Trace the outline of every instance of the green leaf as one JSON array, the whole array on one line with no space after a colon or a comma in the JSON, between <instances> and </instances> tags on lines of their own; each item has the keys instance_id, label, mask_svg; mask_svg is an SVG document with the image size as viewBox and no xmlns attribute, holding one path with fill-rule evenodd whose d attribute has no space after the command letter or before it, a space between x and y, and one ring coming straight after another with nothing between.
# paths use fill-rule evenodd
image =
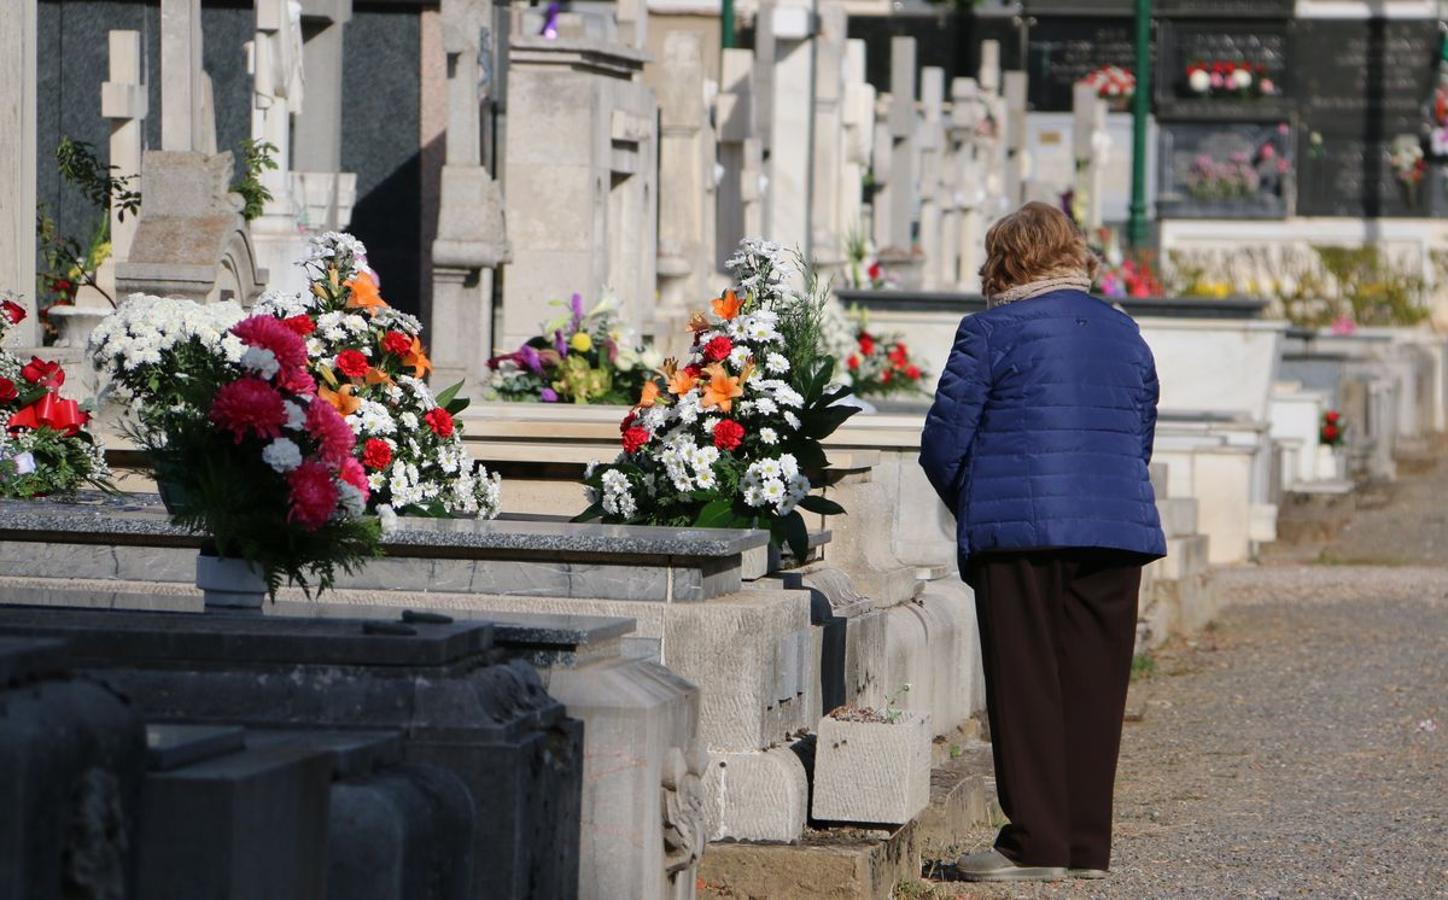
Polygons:
<instances>
[{"instance_id":1,"label":"green leaf","mask_svg":"<svg viewBox=\"0 0 1448 900\"><path fill-rule=\"evenodd\" d=\"M781 520L786 543L797 564L803 562L808 556L808 531L805 521L797 510L792 512Z\"/></svg>"},{"instance_id":2,"label":"green leaf","mask_svg":"<svg viewBox=\"0 0 1448 900\"><path fill-rule=\"evenodd\" d=\"M828 459L822 447L816 441L805 441L799 443L792 448L795 456L801 468L807 470L820 470L828 467Z\"/></svg>"},{"instance_id":3,"label":"green leaf","mask_svg":"<svg viewBox=\"0 0 1448 900\"><path fill-rule=\"evenodd\" d=\"M436 401L437 405L446 409L457 395L463 385L464 381L459 381L436 395Z\"/></svg>"},{"instance_id":4,"label":"green leaf","mask_svg":"<svg viewBox=\"0 0 1448 900\"><path fill-rule=\"evenodd\" d=\"M841 425L852 416L860 411L859 407L849 406L831 406L812 411L803 419L801 432L807 437L817 440L821 440L833 433Z\"/></svg>"},{"instance_id":5,"label":"green leaf","mask_svg":"<svg viewBox=\"0 0 1448 900\"><path fill-rule=\"evenodd\" d=\"M842 515L846 513L845 509L838 503L820 495L811 494L806 496L800 501L799 506L808 511L823 515Z\"/></svg>"},{"instance_id":6,"label":"green leaf","mask_svg":"<svg viewBox=\"0 0 1448 900\"><path fill-rule=\"evenodd\" d=\"M455 398L443 407L450 415L457 415L469 407L471 402L470 398Z\"/></svg>"},{"instance_id":7,"label":"green leaf","mask_svg":"<svg viewBox=\"0 0 1448 900\"><path fill-rule=\"evenodd\" d=\"M733 523L735 516L732 500L725 498L721 498L710 502L701 509L693 523L695 527L717 528L728 527Z\"/></svg>"},{"instance_id":8,"label":"green leaf","mask_svg":"<svg viewBox=\"0 0 1448 900\"><path fill-rule=\"evenodd\" d=\"M603 513L602 507L601 503L594 503L570 521L577 523L587 522L601 518Z\"/></svg>"}]
</instances>

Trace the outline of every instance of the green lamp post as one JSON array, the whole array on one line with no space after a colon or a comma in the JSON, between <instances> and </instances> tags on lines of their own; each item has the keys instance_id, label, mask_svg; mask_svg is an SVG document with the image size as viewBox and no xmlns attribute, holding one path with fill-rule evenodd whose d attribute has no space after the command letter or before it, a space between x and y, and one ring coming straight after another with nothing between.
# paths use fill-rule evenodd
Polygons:
<instances>
[{"instance_id":1,"label":"green lamp post","mask_svg":"<svg viewBox=\"0 0 1448 900\"><path fill-rule=\"evenodd\" d=\"M1151 0L1136 0L1135 43L1135 90L1132 100L1133 126L1132 193L1127 230L1127 240L1132 247L1139 248L1145 244L1147 233L1147 175L1146 170L1151 63L1150 36Z\"/></svg>"}]
</instances>

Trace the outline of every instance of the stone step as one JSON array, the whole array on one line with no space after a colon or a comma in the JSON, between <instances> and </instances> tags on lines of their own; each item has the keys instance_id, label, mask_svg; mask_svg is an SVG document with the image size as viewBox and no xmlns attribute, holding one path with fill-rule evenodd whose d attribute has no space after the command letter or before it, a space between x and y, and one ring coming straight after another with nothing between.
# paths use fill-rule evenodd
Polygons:
<instances>
[{"instance_id":1,"label":"stone step","mask_svg":"<svg viewBox=\"0 0 1448 900\"><path fill-rule=\"evenodd\" d=\"M935 860L961 852L957 849L969 829L990 822L995 805L990 744L974 741L962 747L956 757L932 771L931 804L916 820L892 831L846 828L808 828L799 844L710 843L700 862L701 898L788 898L792 900L887 900L900 881L920 879L923 859Z\"/></svg>"},{"instance_id":2,"label":"stone step","mask_svg":"<svg viewBox=\"0 0 1448 900\"><path fill-rule=\"evenodd\" d=\"M1189 537L1198 533L1199 501L1195 498L1181 497L1179 498L1158 498L1157 506L1163 529L1167 538Z\"/></svg>"}]
</instances>

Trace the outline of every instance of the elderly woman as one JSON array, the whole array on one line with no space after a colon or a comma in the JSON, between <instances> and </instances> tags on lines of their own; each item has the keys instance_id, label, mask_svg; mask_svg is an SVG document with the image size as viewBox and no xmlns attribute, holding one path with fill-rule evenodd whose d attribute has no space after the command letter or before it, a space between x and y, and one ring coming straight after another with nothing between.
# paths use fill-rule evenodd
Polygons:
<instances>
[{"instance_id":1,"label":"elderly woman","mask_svg":"<svg viewBox=\"0 0 1448 900\"><path fill-rule=\"evenodd\" d=\"M1166 553L1149 474L1159 389L1152 355L1131 318L1088 293L1097 264L1071 220L1050 205L1032 202L995 224L988 232L982 278L989 309L963 320L924 429L921 464L943 501L956 514L960 573L976 591L994 764L1001 806L1011 822L1000 830L993 849L963 857L958 864L962 877L976 882L1104 878L1110 861L1112 796L1135 633L1141 565Z\"/></svg>"}]
</instances>

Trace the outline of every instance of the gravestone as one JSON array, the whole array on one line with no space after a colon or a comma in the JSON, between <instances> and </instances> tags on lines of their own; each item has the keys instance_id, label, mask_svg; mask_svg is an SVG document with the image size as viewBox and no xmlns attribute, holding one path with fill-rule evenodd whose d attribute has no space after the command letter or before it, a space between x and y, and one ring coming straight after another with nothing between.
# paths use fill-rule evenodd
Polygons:
<instances>
[{"instance_id":1,"label":"gravestone","mask_svg":"<svg viewBox=\"0 0 1448 900\"><path fill-rule=\"evenodd\" d=\"M812 175L810 253L824 275L838 271L845 261L845 243L850 223L843 220L841 209L847 205L841 190L852 190L841 181L845 154L845 129L843 105L846 87L847 17L845 6L833 0L820 4L818 9L819 27L813 43L815 52ZM858 181L853 190L857 195L860 190Z\"/></svg>"},{"instance_id":2,"label":"gravestone","mask_svg":"<svg viewBox=\"0 0 1448 900\"><path fill-rule=\"evenodd\" d=\"M1311 132L1305 132L1298 137L1305 149L1300 163L1299 192L1296 206L1298 214L1306 216L1379 217L1410 217L1431 215L1432 186L1428 179L1443 177L1441 172L1431 167L1421 183L1413 187L1398 179L1390 160L1392 137L1376 138L1318 132L1321 142L1313 144Z\"/></svg>"},{"instance_id":3,"label":"gravestone","mask_svg":"<svg viewBox=\"0 0 1448 900\"><path fill-rule=\"evenodd\" d=\"M1195 122L1162 124L1158 205L1159 215L1164 218L1283 218L1290 210L1295 158L1292 129L1284 123L1277 124Z\"/></svg>"},{"instance_id":4,"label":"gravestone","mask_svg":"<svg viewBox=\"0 0 1448 900\"><path fill-rule=\"evenodd\" d=\"M769 145L767 195L765 217L765 236L788 247L804 249L809 247L812 228L812 157L815 37L818 26L812 4L791 0L781 0L773 8L770 24L773 36L774 54L771 64L769 103L770 133L775 138Z\"/></svg>"},{"instance_id":5,"label":"gravestone","mask_svg":"<svg viewBox=\"0 0 1448 900\"><path fill-rule=\"evenodd\" d=\"M1155 95L1161 115L1180 118L1243 119L1275 119L1288 117L1293 78L1289 24L1285 22L1192 21L1163 21L1159 27L1159 48L1155 76ZM1198 94L1189 85L1189 68L1196 65L1211 66L1216 63L1250 66L1256 78L1266 78L1272 83L1272 93L1241 96L1234 94Z\"/></svg>"},{"instance_id":6,"label":"gravestone","mask_svg":"<svg viewBox=\"0 0 1448 900\"><path fill-rule=\"evenodd\" d=\"M720 65L722 69L721 90L716 100L715 123L718 134L717 160L722 171L718 191L715 268L723 272L725 262L744 237L762 234L762 144L757 132L754 106L757 99L755 88L756 65L753 51L739 48L724 48Z\"/></svg>"},{"instance_id":7,"label":"gravestone","mask_svg":"<svg viewBox=\"0 0 1448 900\"><path fill-rule=\"evenodd\" d=\"M659 100L659 205L658 278L660 334L679 335L686 332L690 308L704 298L713 281L715 168L715 137L708 114L715 85L705 74L703 44L700 34L673 30L664 36L662 56L656 69L657 81L653 86ZM685 348L673 347L669 353Z\"/></svg>"},{"instance_id":8,"label":"gravestone","mask_svg":"<svg viewBox=\"0 0 1448 900\"><path fill-rule=\"evenodd\" d=\"M10 0L0 5L0 82L6 85L6 101L0 104L0 193L6 200L0 216L0 291L17 291L29 315L6 338L16 346L30 346L40 343L34 294L36 273L35 215L37 162L36 157L37 9L36 0Z\"/></svg>"},{"instance_id":9,"label":"gravestone","mask_svg":"<svg viewBox=\"0 0 1448 900\"><path fill-rule=\"evenodd\" d=\"M320 231L346 229L349 225L356 187L356 173L341 172L344 29L353 16L352 0L308 0L302 4L303 38L303 67L306 79L307 112L294 120L293 189L301 206L304 226Z\"/></svg>"},{"instance_id":10,"label":"gravestone","mask_svg":"<svg viewBox=\"0 0 1448 900\"><path fill-rule=\"evenodd\" d=\"M1043 17L1030 31L1027 48L1027 70L1029 77L1029 101L1033 111L1064 112L1072 109L1074 85L1101 67L1111 65L1130 71L1135 69L1134 25L1130 18Z\"/></svg>"}]
</instances>

